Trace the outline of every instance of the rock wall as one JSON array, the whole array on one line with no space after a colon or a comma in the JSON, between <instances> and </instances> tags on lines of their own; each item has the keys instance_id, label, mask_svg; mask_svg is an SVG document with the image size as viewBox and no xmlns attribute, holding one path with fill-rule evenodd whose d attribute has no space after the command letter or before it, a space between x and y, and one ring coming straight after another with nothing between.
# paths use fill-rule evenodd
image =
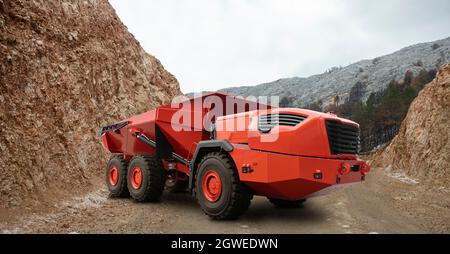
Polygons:
<instances>
[{"instance_id":1,"label":"rock wall","mask_svg":"<svg viewBox=\"0 0 450 254\"><path fill-rule=\"evenodd\" d=\"M0 0L0 171L0 208L17 206L29 199L37 203L44 197L59 191L75 192L88 185L93 176L102 175L105 162L109 155L102 149L98 133L99 127L148 110L165 103L169 103L174 96L181 94L178 83L174 76L167 72L158 60L145 52L119 19L114 10L106 0Z\"/></svg>"},{"instance_id":2,"label":"rock wall","mask_svg":"<svg viewBox=\"0 0 450 254\"><path fill-rule=\"evenodd\" d=\"M375 166L392 167L393 170L401 170L411 177L417 178L421 181L436 186L450 186L450 65L445 65L440 70L436 78L423 89L411 105L407 115L403 122L399 133L387 147L375 155L373 165Z\"/></svg>"}]
</instances>

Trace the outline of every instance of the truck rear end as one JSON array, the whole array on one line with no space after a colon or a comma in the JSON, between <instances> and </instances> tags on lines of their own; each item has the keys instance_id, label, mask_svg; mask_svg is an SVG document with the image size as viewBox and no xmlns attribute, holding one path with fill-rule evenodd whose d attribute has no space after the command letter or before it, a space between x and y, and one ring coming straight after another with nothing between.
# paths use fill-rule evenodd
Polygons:
<instances>
[{"instance_id":1,"label":"truck rear end","mask_svg":"<svg viewBox=\"0 0 450 254\"><path fill-rule=\"evenodd\" d=\"M275 199L295 201L326 193L351 183L357 183L363 181L370 168L365 162L359 159L357 155L359 147L359 125L351 121L340 118L334 115L299 109L274 109L272 110L250 112L237 117L248 118L248 129L241 135L233 131L227 131L225 127L230 122L236 122L236 116L227 116L218 119L217 124L222 131L217 131L217 138L228 140L234 144L235 149L230 154L235 162L240 168L240 179L253 189L256 194Z\"/></svg>"}]
</instances>

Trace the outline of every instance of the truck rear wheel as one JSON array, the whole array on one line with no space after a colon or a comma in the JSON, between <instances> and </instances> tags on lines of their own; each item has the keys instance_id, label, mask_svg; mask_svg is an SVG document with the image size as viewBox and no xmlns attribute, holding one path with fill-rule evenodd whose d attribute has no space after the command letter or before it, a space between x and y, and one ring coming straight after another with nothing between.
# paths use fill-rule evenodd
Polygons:
<instances>
[{"instance_id":1,"label":"truck rear wheel","mask_svg":"<svg viewBox=\"0 0 450 254\"><path fill-rule=\"evenodd\" d=\"M301 206L306 200L306 199L297 200L293 201L278 199L269 198L269 201L275 206L279 208L296 208Z\"/></svg>"},{"instance_id":2,"label":"truck rear wheel","mask_svg":"<svg viewBox=\"0 0 450 254\"><path fill-rule=\"evenodd\" d=\"M253 197L251 190L239 180L239 176L235 164L228 154L224 153L214 152L206 155L199 164L196 175L195 194L198 202L205 213L212 218L217 220L234 219L244 213L248 208Z\"/></svg>"},{"instance_id":3,"label":"truck rear wheel","mask_svg":"<svg viewBox=\"0 0 450 254\"><path fill-rule=\"evenodd\" d=\"M122 155L113 155L107 164L106 169L105 176L106 184L110 193L110 197L126 197L130 195L127 188L127 182L126 178L127 172L128 160L125 160Z\"/></svg>"},{"instance_id":4,"label":"truck rear wheel","mask_svg":"<svg viewBox=\"0 0 450 254\"><path fill-rule=\"evenodd\" d=\"M130 162L128 167L127 180L128 189L132 198L139 202L146 201L158 201L160 198L164 188L165 180L165 172L161 161L154 156L146 155L137 155L132 158Z\"/></svg>"}]
</instances>

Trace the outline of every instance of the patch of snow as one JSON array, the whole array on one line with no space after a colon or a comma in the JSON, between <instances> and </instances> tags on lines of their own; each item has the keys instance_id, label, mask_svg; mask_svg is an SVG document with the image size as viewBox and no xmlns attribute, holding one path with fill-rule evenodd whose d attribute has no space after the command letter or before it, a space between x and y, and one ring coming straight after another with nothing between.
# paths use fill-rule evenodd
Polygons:
<instances>
[{"instance_id":1,"label":"patch of snow","mask_svg":"<svg viewBox=\"0 0 450 254\"><path fill-rule=\"evenodd\" d=\"M5 229L1 230L0 234L20 234L21 232L22 231L18 228L13 228L15 229Z\"/></svg>"},{"instance_id":2,"label":"patch of snow","mask_svg":"<svg viewBox=\"0 0 450 254\"><path fill-rule=\"evenodd\" d=\"M107 200L107 194L106 194L101 190L97 190L97 191L89 193L83 197L77 198L76 198L74 203L70 205L74 208L82 209L85 208L93 208L91 207L97 208L102 206Z\"/></svg>"},{"instance_id":3,"label":"patch of snow","mask_svg":"<svg viewBox=\"0 0 450 254\"><path fill-rule=\"evenodd\" d=\"M378 152L377 151L382 148L383 148L390 143L390 141L385 143L380 144L371 150L370 153Z\"/></svg>"},{"instance_id":4,"label":"patch of snow","mask_svg":"<svg viewBox=\"0 0 450 254\"><path fill-rule=\"evenodd\" d=\"M413 72L415 77L423 68L427 70L436 68L436 62L446 59L450 56L450 51L446 50L432 50L432 45L438 43L444 49L450 47L450 37L443 40L413 45L388 55L383 56L370 60L363 60L342 68L334 68L322 74L315 75L305 78L295 77L291 78L279 79L275 81L254 86L229 87L218 91L236 95L240 95L244 97L253 96L286 96L293 99L291 103L292 107L300 107L322 100L321 106L325 106L330 104L335 96L339 96L339 102L343 102L347 99L352 88L356 83L361 82L365 88L361 99L365 102L368 98L371 92L375 92L384 90L392 79L399 80L404 79L405 74L408 70ZM413 62L418 62L419 58L422 62L421 66L414 66ZM189 97L194 94L188 94Z\"/></svg>"},{"instance_id":5,"label":"patch of snow","mask_svg":"<svg viewBox=\"0 0 450 254\"><path fill-rule=\"evenodd\" d=\"M396 179L402 182L413 185L420 183L415 179L413 179L407 176L406 175L404 172L398 171L392 171L392 166L390 165L387 169L386 167L386 172L388 176Z\"/></svg>"},{"instance_id":6,"label":"patch of snow","mask_svg":"<svg viewBox=\"0 0 450 254\"><path fill-rule=\"evenodd\" d=\"M367 234L380 234L377 232L370 232Z\"/></svg>"},{"instance_id":7,"label":"patch of snow","mask_svg":"<svg viewBox=\"0 0 450 254\"><path fill-rule=\"evenodd\" d=\"M67 209L75 210L91 208L98 208L102 206L107 200L107 191L103 188L89 193L83 196L74 198L68 201L64 201L54 206L58 211L48 214L41 215L37 214L32 214L22 218L20 224L20 228L9 229L5 229L0 232L5 234L10 233L20 233L30 231L34 228L48 224L53 222L62 217L67 215Z\"/></svg>"},{"instance_id":8,"label":"patch of snow","mask_svg":"<svg viewBox=\"0 0 450 254\"><path fill-rule=\"evenodd\" d=\"M438 189L438 190L446 193L450 193L450 189L443 186L440 186Z\"/></svg>"}]
</instances>

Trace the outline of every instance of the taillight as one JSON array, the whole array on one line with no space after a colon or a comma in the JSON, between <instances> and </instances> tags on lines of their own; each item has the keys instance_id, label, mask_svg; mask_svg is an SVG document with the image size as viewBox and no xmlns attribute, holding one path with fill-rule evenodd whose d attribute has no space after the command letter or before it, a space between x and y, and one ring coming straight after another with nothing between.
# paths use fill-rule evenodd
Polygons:
<instances>
[{"instance_id":1,"label":"taillight","mask_svg":"<svg viewBox=\"0 0 450 254\"><path fill-rule=\"evenodd\" d=\"M242 173L249 173L253 172L253 168L252 170L251 165L250 163L245 163L243 164L242 165Z\"/></svg>"},{"instance_id":2,"label":"taillight","mask_svg":"<svg viewBox=\"0 0 450 254\"><path fill-rule=\"evenodd\" d=\"M362 173L366 173L370 171L371 168L370 165L369 165L365 163L364 163L360 165L360 170Z\"/></svg>"},{"instance_id":3,"label":"taillight","mask_svg":"<svg viewBox=\"0 0 450 254\"><path fill-rule=\"evenodd\" d=\"M348 174L351 170L351 165L349 163L345 162L343 162L340 167L339 169L339 173L342 175Z\"/></svg>"}]
</instances>

